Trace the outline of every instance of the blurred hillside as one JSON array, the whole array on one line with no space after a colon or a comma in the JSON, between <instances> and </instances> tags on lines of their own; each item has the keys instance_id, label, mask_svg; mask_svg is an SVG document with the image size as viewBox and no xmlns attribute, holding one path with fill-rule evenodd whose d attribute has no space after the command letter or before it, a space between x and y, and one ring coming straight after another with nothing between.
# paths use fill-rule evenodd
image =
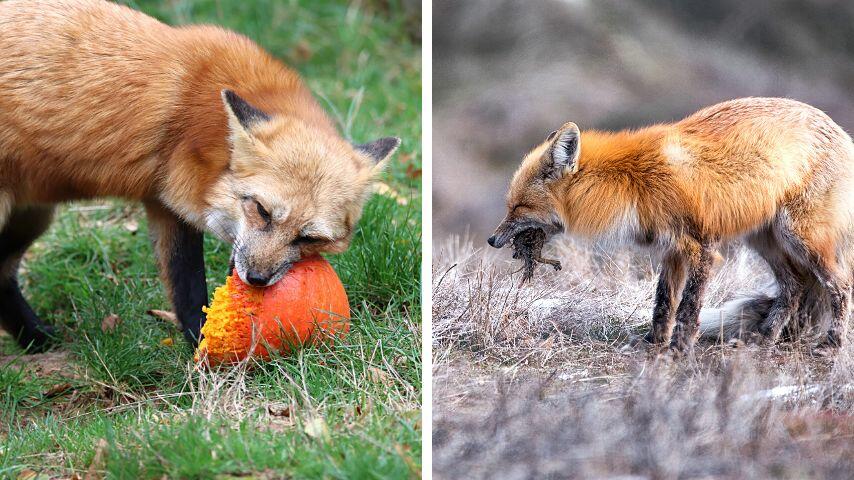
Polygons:
<instances>
[{"instance_id":1,"label":"blurred hillside","mask_svg":"<svg viewBox=\"0 0 854 480\"><path fill-rule=\"evenodd\" d=\"M437 238L456 233L470 232L476 241L486 237L504 214L503 198L510 176L525 152L556 127L571 119L584 128L616 129L678 119L706 105L733 98L748 96L784 96L804 101L824 110L850 133L854 127L854 4L848 0L713 1L697 0L436 0L433 7L434 167L434 227Z\"/></svg>"}]
</instances>

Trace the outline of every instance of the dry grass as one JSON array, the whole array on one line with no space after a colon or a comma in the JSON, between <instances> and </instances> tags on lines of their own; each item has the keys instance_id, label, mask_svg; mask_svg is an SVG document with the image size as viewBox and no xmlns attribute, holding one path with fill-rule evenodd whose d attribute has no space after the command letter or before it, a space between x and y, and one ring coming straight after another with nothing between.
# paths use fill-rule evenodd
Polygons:
<instances>
[{"instance_id":1,"label":"dry grass","mask_svg":"<svg viewBox=\"0 0 854 480\"><path fill-rule=\"evenodd\" d=\"M434 268L434 471L438 478L477 477L530 478L849 478L854 468L854 417L849 413L854 405L854 349L850 344L833 360L811 357L807 344L789 343L770 348L753 345L700 343L695 357L675 363L627 346L648 327L655 281L655 261L642 252L619 251L565 241L547 252L565 265L561 273L540 266L532 283L519 289L519 266L505 255L474 248L469 242L455 240L436 250ZM763 264L745 249L731 248L720 259L705 302L713 307L735 296L769 288L770 279Z\"/></svg>"}]
</instances>

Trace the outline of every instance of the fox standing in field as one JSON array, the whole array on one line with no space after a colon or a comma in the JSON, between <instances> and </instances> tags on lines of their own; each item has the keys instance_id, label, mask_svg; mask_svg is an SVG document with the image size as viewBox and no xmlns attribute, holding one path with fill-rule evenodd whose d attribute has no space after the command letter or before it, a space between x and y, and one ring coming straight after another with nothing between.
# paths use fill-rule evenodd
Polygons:
<instances>
[{"instance_id":1,"label":"fox standing in field","mask_svg":"<svg viewBox=\"0 0 854 480\"><path fill-rule=\"evenodd\" d=\"M299 76L242 35L212 26L170 27L134 10L102 0L12 0L0 2L0 222L0 324L26 348L43 349L53 330L36 316L22 296L15 275L24 250L49 227L55 203L100 197L119 197L144 202L162 276L188 341L197 342L207 299L201 232L206 229L235 245L231 259L241 279L257 287L275 284L303 255L346 250L375 175L400 142L394 137L354 146L342 139Z\"/></svg>"},{"instance_id":2,"label":"fox standing in field","mask_svg":"<svg viewBox=\"0 0 854 480\"><path fill-rule=\"evenodd\" d=\"M849 135L820 110L796 101L778 98L744 98L708 107L676 123L613 133L579 130L575 123L567 123L527 155L512 181L507 201L508 213L488 242L499 249L524 230L542 229L549 237L564 230L588 238L609 237L655 247L663 253L651 328L646 338L650 343L667 344L675 353L690 350L698 334L717 335L721 329L731 334L743 329L756 329L774 342L791 321L824 323L827 334L818 346L829 352L843 343L848 323L854 271L854 145ZM701 303L716 247L722 242L741 238L765 259L774 274L779 291L776 296L737 300L700 318Z\"/></svg>"}]
</instances>

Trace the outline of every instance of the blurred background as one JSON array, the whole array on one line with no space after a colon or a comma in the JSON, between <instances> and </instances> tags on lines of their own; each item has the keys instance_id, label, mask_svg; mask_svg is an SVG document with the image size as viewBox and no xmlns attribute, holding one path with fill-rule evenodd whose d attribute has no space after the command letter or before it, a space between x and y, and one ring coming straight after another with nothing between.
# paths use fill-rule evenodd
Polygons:
<instances>
[{"instance_id":1,"label":"blurred background","mask_svg":"<svg viewBox=\"0 0 854 480\"><path fill-rule=\"evenodd\" d=\"M727 99L748 96L781 96L801 100L822 109L850 133L854 127L854 4L849 0L530 0L434 0L433 5L433 134L434 236L441 247L442 239L454 234L468 234L477 246L484 241L504 214L504 196L510 178L525 152L569 119L586 128L615 129L676 120L700 108Z\"/></svg>"}]
</instances>

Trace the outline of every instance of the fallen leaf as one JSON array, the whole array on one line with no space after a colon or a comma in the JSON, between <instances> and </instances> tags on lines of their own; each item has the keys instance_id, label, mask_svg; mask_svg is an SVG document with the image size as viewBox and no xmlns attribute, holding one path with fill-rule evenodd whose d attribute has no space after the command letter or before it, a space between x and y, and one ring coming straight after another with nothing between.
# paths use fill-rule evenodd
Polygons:
<instances>
[{"instance_id":1,"label":"fallen leaf","mask_svg":"<svg viewBox=\"0 0 854 480\"><path fill-rule=\"evenodd\" d=\"M376 367L369 367L367 370L367 376L369 380L375 383L379 383L387 386L392 384L393 380L390 375L386 372Z\"/></svg>"},{"instance_id":2,"label":"fallen leaf","mask_svg":"<svg viewBox=\"0 0 854 480\"><path fill-rule=\"evenodd\" d=\"M411 179L419 179L422 175L422 168L416 168L414 164L411 163L407 165L406 172L406 176Z\"/></svg>"},{"instance_id":3,"label":"fallen leaf","mask_svg":"<svg viewBox=\"0 0 854 480\"><path fill-rule=\"evenodd\" d=\"M174 342L172 338L171 337L167 337L167 338L162 339L160 343L165 346L173 346Z\"/></svg>"},{"instance_id":4,"label":"fallen leaf","mask_svg":"<svg viewBox=\"0 0 854 480\"><path fill-rule=\"evenodd\" d=\"M395 190L387 184L383 182L377 182L374 186L374 192L378 194L386 196L395 200L398 204L403 205L408 205L408 199Z\"/></svg>"},{"instance_id":5,"label":"fallen leaf","mask_svg":"<svg viewBox=\"0 0 854 480\"><path fill-rule=\"evenodd\" d=\"M307 61L312 58L314 53L309 43L304 40L300 40L295 46L294 49L294 53L298 61Z\"/></svg>"},{"instance_id":6,"label":"fallen leaf","mask_svg":"<svg viewBox=\"0 0 854 480\"><path fill-rule=\"evenodd\" d=\"M34 480L39 476L38 472L29 469L25 469L20 471L16 478L18 480Z\"/></svg>"},{"instance_id":7,"label":"fallen leaf","mask_svg":"<svg viewBox=\"0 0 854 480\"><path fill-rule=\"evenodd\" d=\"M357 404L354 409L355 415L360 417L367 414L373 410L373 401L368 397L366 401L363 406L362 404Z\"/></svg>"},{"instance_id":8,"label":"fallen leaf","mask_svg":"<svg viewBox=\"0 0 854 480\"><path fill-rule=\"evenodd\" d=\"M322 417L316 416L318 417L314 417L304 424L303 429L307 435L313 438L324 439L328 438L329 434L328 426Z\"/></svg>"},{"instance_id":9,"label":"fallen leaf","mask_svg":"<svg viewBox=\"0 0 854 480\"><path fill-rule=\"evenodd\" d=\"M180 322L174 312L154 309L152 309L145 312L149 315L159 319L167 322L179 328L181 328Z\"/></svg>"},{"instance_id":10,"label":"fallen leaf","mask_svg":"<svg viewBox=\"0 0 854 480\"><path fill-rule=\"evenodd\" d=\"M273 416L282 417L290 417L290 406L283 404L269 404L267 407L268 413Z\"/></svg>"},{"instance_id":11,"label":"fallen leaf","mask_svg":"<svg viewBox=\"0 0 854 480\"><path fill-rule=\"evenodd\" d=\"M412 448L408 445L395 444L395 449L399 456L404 460L413 476L420 476L420 469L416 463L412 458L411 452Z\"/></svg>"},{"instance_id":12,"label":"fallen leaf","mask_svg":"<svg viewBox=\"0 0 854 480\"><path fill-rule=\"evenodd\" d=\"M110 314L103 319L101 323L101 330L104 332L113 332L116 328L119 323L121 323L121 319L118 315L114 314Z\"/></svg>"},{"instance_id":13,"label":"fallen leaf","mask_svg":"<svg viewBox=\"0 0 854 480\"><path fill-rule=\"evenodd\" d=\"M71 388L71 384L66 382L66 383L57 384L47 390L44 395L48 398L52 398L60 395L64 393Z\"/></svg>"}]
</instances>

